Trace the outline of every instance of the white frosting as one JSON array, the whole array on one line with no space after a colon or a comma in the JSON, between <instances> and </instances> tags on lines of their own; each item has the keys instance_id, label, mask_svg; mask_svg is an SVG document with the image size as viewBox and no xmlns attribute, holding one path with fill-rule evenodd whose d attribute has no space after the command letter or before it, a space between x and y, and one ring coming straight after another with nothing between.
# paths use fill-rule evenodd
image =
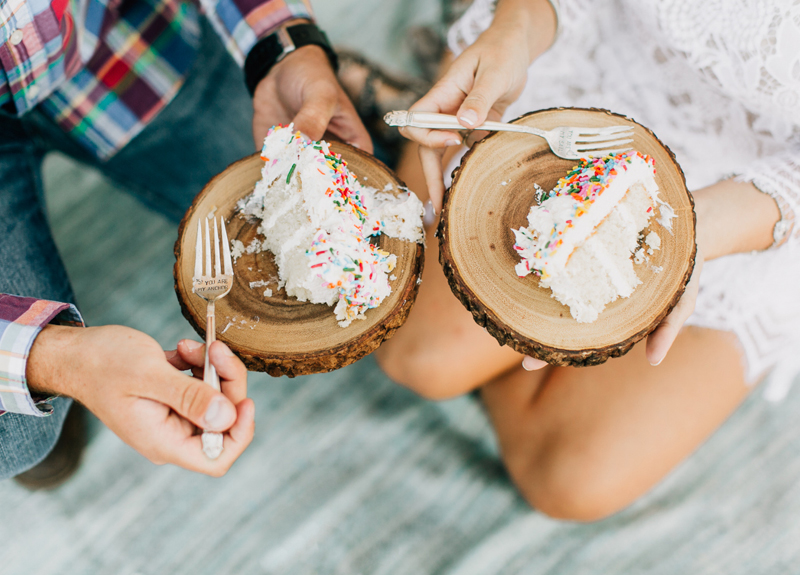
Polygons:
<instances>
[{"instance_id":1,"label":"white frosting","mask_svg":"<svg viewBox=\"0 0 800 575\"><path fill-rule=\"evenodd\" d=\"M240 212L262 220L257 232L265 237L259 248L273 252L279 271L279 287L285 287L287 294L300 300L331 305L341 326L346 327L354 319L363 319L365 311L378 305L391 293L388 276L396 264L396 256L377 248L369 242L369 236L381 233L415 242L422 242L422 204L411 191L397 196L387 191L380 192L362 186L338 155L332 152L325 141L313 142L294 132L291 126L272 128L265 140L262 155L265 160L262 176L251 195L239 203Z\"/></svg>"},{"instance_id":2,"label":"white frosting","mask_svg":"<svg viewBox=\"0 0 800 575\"><path fill-rule=\"evenodd\" d=\"M606 305L620 297L629 297L641 282L632 267L648 259L644 248L639 247L640 231L646 227L658 205L669 224L671 208L659 198L652 160L633 151L614 157L583 163L568 174L540 204L532 207L528 215L528 227L513 231L516 238L515 248L522 259L515 269L521 278L533 272L540 276L540 286L551 289L554 298L568 306L573 317L580 323L594 322ZM645 240L650 254L660 247L660 237L652 231Z\"/></svg>"},{"instance_id":3,"label":"white frosting","mask_svg":"<svg viewBox=\"0 0 800 575\"><path fill-rule=\"evenodd\" d=\"M574 225L566 229L560 238L564 243L548 257L532 260L530 268L542 271L546 270L549 275L560 273L566 266L574 250L593 234L596 228L617 206L630 187L637 183L641 184L653 199L654 204L658 199L658 187L655 181L652 168L640 158L635 157L628 169L615 177L604 191L596 199L584 216L572 218L576 208L582 202L570 195L555 195L548 198L540 205L532 207L528 215L529 233L539 238L549 238L552 231L558 223L570 219ZM523 276L531 272L517 265L518 275ZM533 253L538 249L540 241L530 246Z\"/></svg>"}]
</instances>

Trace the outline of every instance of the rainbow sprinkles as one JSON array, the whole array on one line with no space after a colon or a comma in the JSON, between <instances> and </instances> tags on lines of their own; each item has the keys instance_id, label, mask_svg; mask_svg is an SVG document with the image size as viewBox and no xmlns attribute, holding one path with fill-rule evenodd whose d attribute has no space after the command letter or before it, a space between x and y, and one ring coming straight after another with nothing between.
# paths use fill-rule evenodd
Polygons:
<instances>
[{"instance_id":1,"label":"rainbow sprinkles","mask_svg":"<svg viewBox=\"0 0 800 575\"><path fill-rule=\"evenodd\" d=\"M308 139L290 126L273 126L266 137L261 156L265 163L260 180L251 194L239 202L239 212L260 221L258 232L264 239L257 239L248 247L234 241L232 255L268 250L274 254L279 273L278 287L284 287L287 294L300 300L335 306L334 313L341 326L346 327L355 319L363 319L365 311L377 307L391 292L389 275L396 266L396 256L373 245L368 238L381 233L415 242L422 242L422 204L414 194L406 191L396 195L390 185L380 191L362 185L341 156L331 150L327 142Z\"/></svg>"},{"instance_id":2,"label":"rainbow sprinkles","mask_svg":"<svg viewBox=\"0 0 800 575\"><path fill-rule=\"evenodd\" d=\"M513 231L516 239L514 247L521 259L515 268L518 275L524 277L532 273L540 277L540 285L551 289L553 297L570 308L571 315L579 322L594 322L606 305L620 297L628 297L641 282L635 273L633 255L639 264L660 247L660 238L653 232L645 239L640 233L658 210L659 222L669 231L674 212L658 195L654 158L633 151L613 156L584 160L559 181L552 191L544 195L540 204L532 207L528 215L528 226Z\"/></svg>"}]
</instances>

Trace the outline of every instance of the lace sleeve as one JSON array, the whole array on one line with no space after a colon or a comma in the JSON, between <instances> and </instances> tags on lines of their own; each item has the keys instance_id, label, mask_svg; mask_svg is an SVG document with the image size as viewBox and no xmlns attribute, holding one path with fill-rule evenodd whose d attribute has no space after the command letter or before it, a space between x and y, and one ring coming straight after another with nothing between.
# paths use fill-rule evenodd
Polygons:
<instances>
[{"instance_id":1,"label":"lace sleeve","mask_svg":"<svg viewBox=\"0 0 800 575\"><path fill-rule=\"evenodd\" d=\"M737 181L751 183L761 191L769 195L777 202L781 215L781 219L775 226L773 233L774 241L773 248L786 243L796 245L800 244L800 226L795 226L797 215L800 211L800 150L794 150L767 157L760 159L749 165L736 177Z\"/></svg>"},{"instance_id":2,"label":"lace sleeve","mask_svg":"<svg viewBox=\"0 0 800 575\"><path fill-rule=\"evenodd\" d=\"M484 32L490 25L493 20L497 0L475 0L462 16L453 24L448 33L447 39L450 50L457 56L461 54L466 48L475 42L480 34Z\"/></svg>"},{"instance_id":3,"label":"lace sleeve","mask_svg":"<svg viewBox=\"0 0 800 575\"><path fill-rule=\"evenodd\" d=\"M480 35L491 25L498 0L475 0L460 18L453 25L449 30L447 39L450 50L458 57L467 47L475 42ZM577 19L578 15L591 9L592 0L556 0L559 6L560 15L559 20L560 33L557 41L563 41L564 37L563 32L571 27Z\"/></svg>"}]
</instances>

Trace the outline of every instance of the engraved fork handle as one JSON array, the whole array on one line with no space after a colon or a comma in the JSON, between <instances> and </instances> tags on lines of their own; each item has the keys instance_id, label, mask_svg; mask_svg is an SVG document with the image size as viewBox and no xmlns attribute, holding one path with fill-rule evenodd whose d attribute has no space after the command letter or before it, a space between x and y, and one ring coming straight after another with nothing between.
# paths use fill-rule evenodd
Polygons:
<instances>
[{"instance_id":1,"label":"engraved fork handle","mask_svg":"<svg viewBox=\"0 0 800 575\"><path fill-rule=\"evenodd\" d=\"M388 113L385 117L386 123L392 126L403 126L433 129L465 130L469 129L460 124L456 116L437 113L396 111ZM487 121L473 129L477 130L502 131L533 134L546 139L546 131L532 127L493 121Z\"/></svg>"},{"instance_id":2,"label":"engraved fork handle","mask_svg":"<svg viewBox=\"0 0 800 575\"><path fill-rule=\"evenodd\" d=\"M215 368L210 361L209 349L211 345L216 339L215 304L214 298L207 302L206 335L206 342L204 364L204 382L218 391L222 390L221 389L219 378ZM222 434L218 432L203 430L201 439L204 453L211 459L215 459L221 454L223 446L223 441Z\"/></svg>"},{"instance_id":3,"label":"engraved fork handle","mask_svg":"<svg viewBox=\"0 0 800 575\"><path fill-rule=\"evenodd\" d=\"M206 339L204 371L204 382L210 385L217 391L221 391L220 381L217 373L215 367L211 364L209 350L211 345L216 339L215 304L215 300L210 300L207 305L206 332Z\"/></svg>"}]
</instances>

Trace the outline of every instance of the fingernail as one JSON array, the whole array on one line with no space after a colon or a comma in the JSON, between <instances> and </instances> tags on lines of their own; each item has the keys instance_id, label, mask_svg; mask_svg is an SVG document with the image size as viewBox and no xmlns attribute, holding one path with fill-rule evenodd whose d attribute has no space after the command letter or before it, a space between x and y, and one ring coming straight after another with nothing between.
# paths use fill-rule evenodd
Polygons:
<instances>
[{"instance_id":1,"label":"fingernail","mask_svg":"<svg viewBox=\"0 0 800 575\"><path fill-rule=\"evenodd\" d=\"M360 149L360 145L358 143L354 142L348 142L349 145L356 148Z\"/></svg>"},{"instance_id":2,"label":"fingernail","mask_svg":"<svg viewBox=\"0 0 800 575\"><path fill-rule=\"evenodd\" d=\"M216 396L211 402L204 416L205 426L208 429L218 431L223 430L235 416L233 409L229 402L222 397Z\"/></svg>"},{"instance_id":3,"label":"fingernail","mask_svg":"<svg viewBox=\"0 0 800 575\"><path fill-rule=\"evenodd\" d=\"M184 345L190 350L188 351L194 351L202 347L202 343L191 340L183 340Z\"/></svg>"},{"instance_id":4,"label":"fingernail","mask_svg":"<svg viewBox=\"0 0 800 575\"><path fill-rule=\"evenodd\" d=\"M650 362L650 365L654 367L655 367L661 364L664 358L663 357L656 362Z\"/></svg>"},{"instance_id":5,"label":"fingernail","mask_svg":"<svg viewBox=\"0 0 800 575\"><path fill-rule=\"evenodd\" d=\"M234 354L230 349L229 347L223 344L222 347L221 345L224 355L225 355L229 357L233 357L235 355Z\"/></svg>"},{"instance_id":6,"label":"fingernail","mask_svg":"<svg viewBox=\"0 0 800 575\"><path fill-rule=\"evenodd\" d=\"M430 227L435 221L436 213L431 200L428 200L424 206L423 223L425 227Z\"/></svg>"},{"instance_id":7,"label":"fingernail","mask_svg":"<svg viewBox=\"0 0 800 575\"><path fill-rule=\"evenodd\" d=\"M472 110L466 110L459 118L459 119L470 126L474 126L477 123L478 117L476 112Z\"/></svg>"},{"instance_id":8,"label":"fingernail","mask_svg":"<svg viewBox=\"0 0 800 575\"><path fill-rule=\"evenodd\" d=\"M534 369L533 362L532 358L526 356L523 360L522 365L523 369L527 371L533 371Z\"/></svg>"},{"instance_id":9,"label":"fingernail","mask_svg":"<svg viewBox=\"0 0 800 575\"><path fill-rule=\"evenodd\" d=\"M449 147L450 146L458 146L462 143L461 142L460 140L450 139L445 142L445 145Z\"/></svg>"}]
</instances>

